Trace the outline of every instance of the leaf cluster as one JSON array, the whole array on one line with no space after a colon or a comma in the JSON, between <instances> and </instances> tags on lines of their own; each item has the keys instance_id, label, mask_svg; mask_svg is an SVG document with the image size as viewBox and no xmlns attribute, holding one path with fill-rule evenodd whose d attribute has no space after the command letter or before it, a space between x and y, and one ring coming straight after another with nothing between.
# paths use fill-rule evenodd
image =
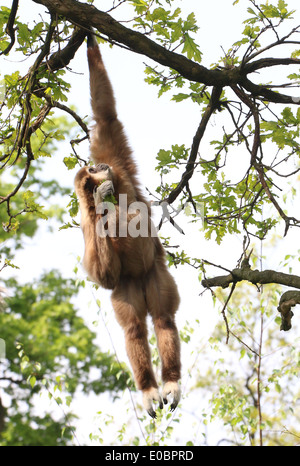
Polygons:
<instances>
[{"instance_id":1,"label":"leaf cluster","mask_svg":"<svg viewBox=\"0 0 300 466\"><path fill-rule=\"evenodd\" d=\"M32 235L36 229L38 220L55 216L61 220L63 209L54 205L49 205L50 196L61 194L64 195L70 191L59 185L56 180L44 179L40 176L47 159L51 157L59 145L65 140L65 136L72 137L74 122L70 121L69 115L81 123L82 128L87 131L86 127L73 110L65 105L71 85L65 79L69 49L74 48L74 41L78 49L83 37L73 27L61 19L46 21L41 17L39 23L34 20L29 24L23 23L17 16L14 23L15 41L14 52L19 59L26 58L30 66L27 74L23 75L18 71L3 75L0 123L0 161L1 179L0 206L3 231L11 237L18 239L18 230L25 225L25 232L28 225L31 225L31 231L27 234ZM7 54L6 26L12 11L4 6L0 8L0 50ZM56 107L64 111L67 116L57 116L55 112ZM73 147L73 157L79 162ZM52 53L56 46L59 52ZM77 128L74 136L79 134Z\"/></svg>"},{"instance_id":2,"label":"leaf cluster","mask_svg":"<svg viewBox=\"0 0 300 466\"><path fill-rule=\"evenodd\" d=\"M0 435L0 443L4 445L17 444L30 445L40 430L44 431L43 445L49 441L53 444L60 444L61 432L57 435L57 430L66 423L66 418L54 423L50 413L39 419L34 415L34 395L42 393L46 390L50 393L67 391L70 400L79 388L82 393L111 391L115 395L126 386L128 375L126 368L115 363L114 357L107 353L102 353L95 343L96 335L86 325L83 319L79 317L77 309L73 302L76 298L79 290L75 280L64 279L58 271L54 270L45 274L38 280L20 286L15 279L8 279L5 284L10 291L11 296L5 299L0 315L1 338L5 341L6 357L1 363L2 368L0 380L2 388L11 401L5 419L5 429ZM54 396L56 403L61 404L61 397ZM54 384L54 391L50 392L50 387ZM23 415L23 406L27 407ZM66 438L70 439L70 431Z\"/></svg>"}]
</instances>

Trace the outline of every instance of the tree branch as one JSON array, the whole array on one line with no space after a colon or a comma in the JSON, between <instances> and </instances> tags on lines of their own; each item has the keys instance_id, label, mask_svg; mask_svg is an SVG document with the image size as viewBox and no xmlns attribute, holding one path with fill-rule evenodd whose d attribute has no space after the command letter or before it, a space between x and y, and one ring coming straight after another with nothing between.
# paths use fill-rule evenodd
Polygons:
<instances>
[{"instance_id":1,"label":"tree branch","mask_svg":"<svg viewBox=\"0 0 300 466\"><path fill-rule=\"evenodd\" d=\"M247 74L255 72L260 69L265 68L276 66L284 66L293 65L291 64L299 65L300 63L300 59L294 58L262 58L262 59L251 62L247 64L243 67L244 72Z\"/></svg>"},{"instance_id":2,"label":"tree branch","mask_svg":"<svg viewBox=\"0 0 300 466\"><path fill-rule=\"evenodd\" d=\"M275 92L269 89L268 86L260 85L255 84L246 77L240 80L240 84L252 95L264 98L264 100L275 103L288 104L300 104L300 97L289 96L287 95Z\"/></svg>"},{"instance_id":3,"label":"tree branch","mask_svg":"<svg viewBox=\"0 0 300 466\"><path fill-rule=\"evenodd\" d=\"M237 79L240 72L236 69L217 70L219 69L210 70L199 64L190 60L184 56L168 50L137 31L132 30L122 25L108 14L97 9L93 6L73 0L32 0L45 6L51 11L64 16L75 25L78 25L87 31L89 26L97 29L100 33L106 35L113 40L119 43L123 44L136 53L144 55L163 65L178 71L184 78L194 81L203 83L212 86L221 86L233 84Z\"/></svg>"},{"instance_id":4,"label":"tree branch","mask_svg":"<svg viewBox=\"0 0 300 466\"><path fill-rule=\"evenodd\" d=\"M231 283L239 282L244 280L256 285L259 284L267 284L274 283L296 288L300 289L300 277L295 275L282 273L283 272L277 272L273 270L263 270L265 271L254 270L245 267L243 268L236 268L232 270L229 274L202 280L202 286L206 288L210 288L214 287L219 286L223 288L227 288Z\"/></svg>"},{"instance_id":5,"label":"tree branch","mask_svg":"<svg viewBox=\"0 0 300 466\"><path fill-rule=\"evenodd\" d=\"M277 272L273 270L265 270L263 271L253 270L247 267L233 269L228 275L224 275L202 280L202 286L206 288L218 287L227 288L232 283L234 287L238 281L247 281L255 285L272 284L276 283L282 285L300 289L300 277L295 275L282 273L283 272ZM290 308L300 303L300 291L291 290L286 292L282 295L277 309L281 314L282 320L280 330L288 331L291 327L291 319L294 315ZM230 296L233 295L231 291Z\"/></svg>"},{"instance_id":6,"label":"tree branch","mask_svg":"<svg viewBox=\"0 0 300 466\"><path fill-rule=\"evenodd\" d=\"M296 304L300 304L300 291L291 290L286 292L282 295L279 303L278 310L281 314L282 320L280 330L288 331L291 327L291 320L294 314L291 310L291 307L295 306Z\"/></svg>"},{"instance_id":7,"label":"tree branch","mask_svg":"<svg viewBox=\"0 0 300 466\"><path fill-rule=\"evenodd\" d=\"M0 204L7 202L7 211L10 219L14 217L10 214L9 202L12 197L17 193L26 179L30 168L31 163L34 159L31 147L30 140L31 135L37 131L40 127L53 107L57 107L64 111L69 113L77 122L88 136L88 128L75 112L70 109L66 106L55 101L45 94L38 81L37 76L37 71L44 67L53 71L67 66L84 40L86 35L85 31L79 28L75 29L67 45L61 50L52 54L48 60L47 59L50 50L51 42L55 28L55 23L54 14L51 14L51 20L48 32L43 46L41 52L30 69L26 85L26 94L25 105L26 109L24 122L18 138L18 155L22 147L26 147L27 157L23 174L17 186L6 197L0 197ZM41 109L39 114L30 127L31 113L31 97L32 93L47 100L45 104Z\"/></svg>"},{"instance_id":8,"label":"tree branch","mask_svg":"<svg viewBox=\"0 0 300 466\"><path fill-rule=\"evenodd\" d=\"M216 109L220 107L220 102L219 100L222 92L222 88L218 88L214 87L212 93L211 97L210 102L205 111L202 118L196 133L193 139L193 142L189 158L187 162L185 171L182 175L181 180L176 187L170 194L168 198L163 201L172 204L185 187L192 176L194 172L195 166L195 162L198 154L199 146L204 134L208 123L210 118Z\"/></svg>"},{"instance_id":9,"label":"tree branch","mask_svg":"<svg viewBox=\"0 0 300 466\"><path fill-rule=\"evenodd\" d=\"M253 68L252 64L248 62L246 66L221 69L209 69L189 59L182 55L166 49L143 34L128 28L118 22L107 13L99 10L92 5L73 0L32 0L36 3L42 4L48 8L50 12L54 12L59 15L63 15L69 21L87 31L91 27L97 29L100 33L105 35L117 43L125 45L131 50L138 54L142 54L161 64L179 72L181 76L191 81L202 83L208 86L213 86L217 88L239 84L243 85L246 89L254 93L263 97L271 102L280 103L300 104L300 99L293 97L284 95L271 91L265 86L258 86L246 78L247 68L253 72ZM259 59L255 65L261 66ZM300 62L296 60L293 64L297 64Z\"/></svg>"},{"instance_id":10,"label":"tree branch","mask_svg":"<svg viewBox=\"0 0 300 466\"><path fill-rule=\"evenodd\" d=\"M254 100L252 100L252 95L248 96L244 91L237 86L233 86L232 89L241 100L249 109L252 115L253 115L255 128L254 132L254 136L252 148L250 148L246 139L245 139L247 148L251 155L251 166L254 167L258 174L261 185L266 193L270 201L274 206L283 220L285 221L285 228L284 235L285 237L291 225L299 226L300 221L294 217L287 216L275 198L271 191L265 178L265 171L266 167L263 165L262 161L258 156L258 151L261 144L260 129L260 117L258 108Z\"/></svg>"},{"instance_id":11,"label":"tree branch","mask_svg":"<svg viewBox=\"0 0 300 466\"><path fill-rule=\"evenodd\" d=\"M8 196L2 197L0 195L0 204L4 203L5 202L9 202L10 198L14 196L19 190L26 179L27 175L29 171L30 165L34 158L29 141L26 145L27 155L25 166L22 177L21 177L19 182L12 192L7 195Z\"/></svg>"},{"instance_id":12,"label":"tree branch","mask_svg":"<svg viewBox=\"0 0 300 466\"><path fill-rule=\"evenodd\" d=\"M81 28L75 28L73 33L67 45L63 49L56 52L51 55L45 66L52 71L54 71L66 67L74 57L76 52L82 44L87 34L87 32Z\"/></svg>"}]
</instances>

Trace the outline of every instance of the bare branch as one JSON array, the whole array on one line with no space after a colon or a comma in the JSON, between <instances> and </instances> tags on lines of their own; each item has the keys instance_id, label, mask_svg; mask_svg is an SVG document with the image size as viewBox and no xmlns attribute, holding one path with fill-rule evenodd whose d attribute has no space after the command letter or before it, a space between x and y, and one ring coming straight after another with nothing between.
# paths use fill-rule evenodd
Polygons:
<instances>
[{"instance_id":1,"label":"bare branch","mask_svg":"<svg viewBox=\"0 0 300 466\"><path fill-rule=\"evenodd\" d=\"M224 275L202 280L202 286L206 288L210 288L217 287L227 288L231 283L239 282L244 280L256 285L268 284L273 283L279 284L300 289L300 277L295 275L282 273L283 272L277 272L273 270L267 270L261 271L257 270L253 270L249 268L234 268L228 275Z\"/></svg>"},{"instance_id":2,"label":"bare branch","mask_svg":"<svg viewBox=\"0 0 300 466\"><path fill-rule=\"evenodd\" d=\"M251 62L244 66L244 70L246 74L249 74L255 72L260 69L265 68L276 66L278 66L299 65L300 63L300 59L292 58L262 58L262 59L255 61ZM300 41L299 44L300 46Z\"/></svg>"},{"instance_id":3,"label":"bare branch","mask_svg":"<svg viewBox=\"0 0 300 466\"><path fill-rule=\"evenodd\" d=\"M243 64L249 62L259 55L260 55L266 51L271 49L280 45L289 45L293 44L298 46L300 42L298 41L286 40L289 39L295 32L296 34L299 30L300 26L298 24L298 26L292 29L287 35L268 45L258 50L251 55L247 56L247 51L243 60ZM258 39L258 35L254 40L253 42L254 42ZM266 30L262 30L261 33L262 33Z\"/></svg>"},{"instance_id":4,"label":"bare branch","mask_svg":"<svg viewBox=\"0 0 300 466\"><path fill-rule=\"evenodd\" d=\"M27 177L32 160L34 160L34 157L29 143L28 142L26 147L27 153L27 157L25 166L22 177L20 178L19 182L12 192L8 194L8 195L4 197L0 197L0 204L1 204L10 200L9 199L15 195L19 190Z\"/></svg>"}]
</instances>

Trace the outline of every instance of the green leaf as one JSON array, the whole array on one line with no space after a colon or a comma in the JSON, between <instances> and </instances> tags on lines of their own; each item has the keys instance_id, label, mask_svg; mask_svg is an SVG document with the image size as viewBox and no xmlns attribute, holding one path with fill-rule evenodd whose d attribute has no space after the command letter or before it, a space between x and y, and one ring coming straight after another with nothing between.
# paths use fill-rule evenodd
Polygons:
<instances>
[{"instance_id":1,"label":"green leaf","mask_svg":"<svg viewBox=\"0 0 300 466\"><path fill-rule=\"evenodd\" d=\"M31 35L27 25L22 23L20 23L18 24L18 28L19 44L20 42L23 46L25 44L23 43L29 42Z\"/></svg>"},{"instance_id":2,"label":"green leaf","mask_svg":"<svg viewBox=\"0 0 300 466\"><path fill-rule=\"evenodd\" d=\"M160 149L156 158L160 162L160 166L168 165L171 161L171 153L172 152L161 149L161 151Z\"/></svg>"},{"instance_id":3,"label":"green leaf","mask_svg":"<svg viewBox=\"0 0 300 466\"><path fill-rule=\"evenodd\" d=\"M74 156L70 155L72 156L66 157L64 157L63 161L65 165L68 169L69 170L74 169L75 167L78 163L78 159Z\"/></svg>"},{"instance_id":4,"label":"green leaf","mask_svg":"<svg viewBox=\"0 0 300 466\"><path fill-rule=\"evenodd\" d=\"M29 382L32 388L33 388L36 382L36 377L34 376L30 376Z\"/></svg>"},{"instance_id":5,"label":"green leaf","mask_svg":"<svg viewBox=\"0 0 300 466\"><path fill-rule=\"evenodd\" d=\"M191 38L189 34L185 33L184 36L184 46L182 52L182 53L186 53L186 54L189 59L193 59L198 62L201 62L201 55L202 55L197 45L194 40L194 39Z\"/></svg>"},{"instance_id":6,"label":"green leaf","mask_svg":"<svg viewBox=\"0 0 300 466\"><path fill-rule=\"evenodd\" d=\"M176 102L180 102L184 100L189 98L191 96L188 94L180 93L175 95L171 98Z\"/></svg>"}]
</instances>

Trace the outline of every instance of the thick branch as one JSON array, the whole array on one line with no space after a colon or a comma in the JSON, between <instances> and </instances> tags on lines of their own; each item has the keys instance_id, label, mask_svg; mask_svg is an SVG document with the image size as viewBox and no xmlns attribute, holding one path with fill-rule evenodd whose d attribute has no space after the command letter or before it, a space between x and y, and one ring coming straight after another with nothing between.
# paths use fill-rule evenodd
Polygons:
<instances>
[{"instance_id":1,"label":"thick branch","mask_svg":"<svg viewBox=\"0 0 300 466\"><path fill-rule=\"evenodd\" d=\"M208 86L213 86L217 88L239 84L243 85L247 90L255 94L263 97L271 102L281 103L300 104L300 99L293 97L284 95L270 91L267 87L254 84L247 78L247 66L250 73L255 71L255 66L262 67L260 60L253 62L257 65L248 62L246 66L222 69L209 69L189 59L182 55L168 50L137 31L132 30L119 23L108 14L97 9L92 5L74 0L32 0L36 3L42 4L48 8L50 12L62 15L68 20L74 24L79 26L86 30L91 26L117 43L124 45L136 53L142 54L161 64L177 71L185 78L191 81L202 83ZM269 61L266 66L271 66ZM298 63L297 59L293 64ZM273 63L272 65L280 63Z\"/></svg>"},{"instance_id":2,"label":"thick branch","mask_svg":"<svg viewBox=\"0 0 300 466\"><path fill-rule=\"evenodd\" d=\"M276 66L286 66L294 64L299 65L300 63L300 59L292 58L263 58L249 63L245 65L243 69L246 73L247 74L254 72L260 69L265 68Z\"/></svg>"},{"instance_id":3,"label":"thick branch","mask_svg":"<svg viewBox=\"0 0 300 466\"><path fill-rule=\"evenodd\" d=\"M286 292L282 295L279 303L278 310L281 314L282 320L280 329L286 331L290 329L291 327L291 320L294 314L291 310L291 307L293 307L297 304L300 304L300 291L291 290Z\"/></svg>"},{"instance_id":4,"label":"thick branch","mask_svg":"<svg viewBox=\"0 0 300 466\"><path fill-rule=\"evenodd\" d=\"M51 11L64 16L70 21L86 30L90 27L97 29L102 34L106 35L113 40L117 42L125 45L136 53L142 54L165 66L169 67L177 71L184 77L189 80L203 83L212 86L224 86L233 84L238 80L239 74L239 69L214 70L210 70L188 59L184 56L168 50L137 31L127 28L114 19L108 14L97 9L92 5L72 0L34 0L35 3L43 4Z\"/></svg>"},{"instance_id":5,"label":"thick branch","mask_svg":"<svg viewBox=\"0 0 300 466\"><path fill-rule=\"evenodd\" d=\"M277 272L273 270L265 270L263 271L253 270L249 268L237 268L232 270L229 274L203 280L201 285L206 288L210 288L218 286L225 288L229 286L232 283L240 282L245 280L253 284L267 284L274 283L300 289L300 277L295 275L286 274L281 272Z\"/></svg>"},{"instance_id":6,"label":"thick branch","mask_svg":"<svg viewBox=\"0 0 300 466\"><path fill-rule=\"evenodd\" d=\"M47 62L47 67L52 71L58 70L58 69L66 67L74 57L76 52L83 42L87 34L85 30L76 27L67 45L63 49L56 52L52 54Z\"/></svg>"},{"instance_id":7,"label":"thick branch","mask_svg":"<svg viewBox=\"0 0 300 466\"><path fill-rule=\"evenodd\" d=\"M262 97L267 101L276 103L287 104L300 104L300 97L294 97L279 93L270 90L267 86L254 84L254 83L250 81L246 76L244 79L241 79L240 83L248 92L254 96Z\"/></svg>"},{"instance_id":8,"label":"thick branch","mask_svg":"<svg viewBox=\"0 0 300 466\"><path fill-rule=\"evenodd\" d=\"M230 297L237 282L246 281L256 285L271 284L279 284L300 289L300 277L295 275L291 275L280 272L277 272L273 270L265 270L263 271L253 270L249 267L244 267L240 268L237 268L231 271L228 275L224 275L202 280L202 286L206 288L218 287L227 288L232 282L233 286L230 295ZM286 292L282 295L277 309L281 315L281 323L280 330L289 331L291 327L291 321L293 314L290 308L300 303L300 291L291 290Z\"/></svg>"}]
</instances>

